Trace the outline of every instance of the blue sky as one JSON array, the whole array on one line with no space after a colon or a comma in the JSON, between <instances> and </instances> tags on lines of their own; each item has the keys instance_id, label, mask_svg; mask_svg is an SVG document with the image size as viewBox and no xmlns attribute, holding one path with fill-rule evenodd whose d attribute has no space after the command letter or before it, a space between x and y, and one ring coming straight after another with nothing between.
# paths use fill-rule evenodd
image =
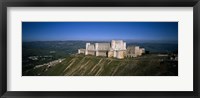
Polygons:
<instances>
[{"instance_id":1,"label":"blue sky","mask_svg":"<svg viewBox=\"0 0 200 98\"><path fill-rule=\"evenodd\" d=\"M22 40L25 41L55 41L76 40L110 40L114 39L133 40L158 40L177 41L178 39L178 22L22 22Z\"/></svg>"}]
</instances>

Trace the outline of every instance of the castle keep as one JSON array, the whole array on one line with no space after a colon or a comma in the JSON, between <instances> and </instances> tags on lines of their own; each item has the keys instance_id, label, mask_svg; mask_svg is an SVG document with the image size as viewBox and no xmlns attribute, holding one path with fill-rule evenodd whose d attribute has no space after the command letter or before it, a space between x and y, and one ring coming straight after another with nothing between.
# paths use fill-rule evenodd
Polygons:
<instances>
[{"instance_id":1,"label":"castle keep","mask_svg":"<svg viewBox=\"0 0 200 98\"><path fill-rule=\"evenodd\" d=\"M111 43L97 43L93 44L89 43L86 43L86 48L84 49L78 49L78 53L81 54L90 55L101 56L112 57L120 59L123 59L125 57L136 57L141 55L145 52L144 48L139 48L139 46L134 46L126 48L126 42L125 42L122 40L112 40Z\"/></svg>"}]
</instances>

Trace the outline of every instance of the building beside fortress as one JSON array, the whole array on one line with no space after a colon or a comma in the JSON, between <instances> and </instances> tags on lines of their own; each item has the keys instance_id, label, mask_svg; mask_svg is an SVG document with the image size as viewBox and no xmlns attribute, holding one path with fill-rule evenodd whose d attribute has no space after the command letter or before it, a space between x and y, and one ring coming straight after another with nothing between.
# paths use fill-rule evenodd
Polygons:
<instances>
[{"instance_id":1,"label":"building beside fortress","mask_svg":"<svg viewBox=\"0 0 200 98\"><path fill-rule=\"evenodd\" d=\"M139 46L134 46L126 48L126 42L125 42L122 40L112 40L111 43L96 43L92 44L90 43L86 43L86 48L84 49L78 49L78 53L81 54L90 55L101 56L112 57L120 59L123 59L125 57L136 57L141 55L145 52L144 48L139 48Z\"/></svg>"}]
</instances>

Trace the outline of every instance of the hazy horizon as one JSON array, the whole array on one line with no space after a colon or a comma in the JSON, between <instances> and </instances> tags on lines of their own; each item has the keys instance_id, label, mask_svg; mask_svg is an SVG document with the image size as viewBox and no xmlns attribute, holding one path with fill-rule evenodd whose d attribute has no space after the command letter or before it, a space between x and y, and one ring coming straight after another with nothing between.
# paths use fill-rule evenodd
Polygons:
<instances>
[{"instance_id":1,"label":"hazy horizon","mask_svg":"<svg viewBox=\"0 0 200 98\"><path fill-rule=\"evenodd\" d=\"M169 43L178 44L178 41L176 40L168 40L170 41L166 40L123 40L124 41L128 43ZM91 42L89 41L98 42L111 42L111 40L37 40L35 41L21 41L24 42L58 42L73 41L78 41ZM123 39L112 39L115 40L121 40Z\"/></svg>"}]
</instances>

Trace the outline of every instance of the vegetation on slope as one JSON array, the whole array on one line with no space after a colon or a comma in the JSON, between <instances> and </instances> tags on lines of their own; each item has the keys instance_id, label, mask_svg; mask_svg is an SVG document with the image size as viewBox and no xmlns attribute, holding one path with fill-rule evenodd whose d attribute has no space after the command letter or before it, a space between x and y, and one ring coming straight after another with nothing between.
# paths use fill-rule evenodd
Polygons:
<instances>
[{"instance_id":1,"label":"vegetation on slope","mask_svg":"<svg viewBox=\"0 0 200 98\"><path fill-rule=\"evenodd\" d=\"M48 76L163 76L161 75L168 76L177 76L178 74L178 62L176 61L172 61L167 57L156 56L158 55L156 54L149 54L140 57L134 58L129 58L121 59L102 57L89 56L79 55L69 56L65 58L65 60L58 64L57 65L48 67L49 66L38 67L40 68L34 68L26 72L25 75L29 75L31 76L35 75Z\"/></svg>"}]
</instances>

